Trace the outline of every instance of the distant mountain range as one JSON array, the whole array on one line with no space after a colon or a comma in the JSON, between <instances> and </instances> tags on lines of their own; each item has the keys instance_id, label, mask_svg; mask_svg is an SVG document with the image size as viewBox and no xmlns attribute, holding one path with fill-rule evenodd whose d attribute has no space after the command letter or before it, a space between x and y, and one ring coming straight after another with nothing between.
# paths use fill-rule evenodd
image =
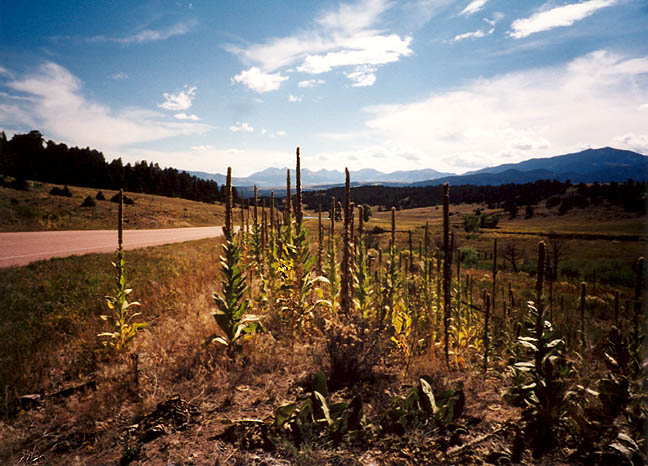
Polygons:
<instances>
[{"instance_id":1,"label":"distant mountain range","mask_svg":"<svg viewBox=\"0 0 648 466\"><path fill-rule=\"evenodd\" d=\"M513 164L505 164L478 170L459 175L441 172L431 169L400 171L386 173L373 169L366 169L349 172L354 185L370 185L382 184L392 186L427 186L441 184L447 182L453 185L471 184L478 185L498 185L510 183L525 183L543 179L569 180L573 183L584 182L595 182L625 181L630 178L639 181L648 180L648 156L630 151L606 147L598 149L589 149L576 153L544 158L536 158ZM243 192L248 192L244 188L256 185L260 188L277 188L284 187L286 183L286 168L268 168L244 178L233 178L233 184ZM302 168L302 184L305 189L324 189L344 184L344 173L336 170L324 170L314 171ZM225 175L200 172L188 172L196 177L215 181L221 184L225 182ZM291 168L291 178L293 186L295 181L295 173Z\"/></svg>"},{"instance_id":2,"label":"distant mountain range","mask_svg":"<svg viewBox=\"0 0 648 466\"><path fill-rule=\"evenodd\" d=\"M403 185L407 185L414 182L435 179L435 178L454 175L453 173L445 173L430 169L415 170L386 173L373 169L364 169L350 172L353 183L370 184L383 183ZM286 168L275 168L271 167L255 173L247 177L241 178L233 177L232 184L236 186L256 186L260 188L282 187L286 185ZM344 184L345 176L344 172L336 170L325 170L313 171L303 167L300 174L303 187L311 187L325 185L337 185ZM188 173L204 179L213 180L221 184L225 182L225 175L219 174L211 174L203 172L192 171ZM290 169L292 185L295 181L295 169Z\"/></svg>"}]
</instances>

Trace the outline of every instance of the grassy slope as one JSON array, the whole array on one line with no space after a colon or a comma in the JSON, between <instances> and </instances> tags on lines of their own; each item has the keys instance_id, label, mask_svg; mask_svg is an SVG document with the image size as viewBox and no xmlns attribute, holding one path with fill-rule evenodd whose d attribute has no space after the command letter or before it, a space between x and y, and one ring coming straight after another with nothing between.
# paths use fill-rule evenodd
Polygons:
<instances>
[{"instance_id":1,"label":"grassy slope","mask_svg":"<svg viewBox=\"0 0 648 466\"><path fill-rule=\"evenodd\" d=\"M96 201L96 207L81 207L83 200L89 195L94 198L97 193L97 189L70 187L72 198L49 195L50 190L55 186L47 183L31 183L31 188L27 191L20 191L0 186L0 231L21 231L107 229L114 228L118 205L109 201L117 191L102 190L106 201ZM224 207L218 204L214 205L182 199L136 193L125 193L135 201L134 205L126 207L125 228L141 229L221 225L224 221Z\"/></svg>"}]
</instances>

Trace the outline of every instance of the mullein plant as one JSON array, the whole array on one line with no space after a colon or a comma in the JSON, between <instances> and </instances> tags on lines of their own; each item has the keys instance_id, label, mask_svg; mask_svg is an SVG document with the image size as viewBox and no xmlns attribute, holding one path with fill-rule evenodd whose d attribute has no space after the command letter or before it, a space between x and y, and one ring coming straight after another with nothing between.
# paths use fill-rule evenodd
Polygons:
<instances>
[{"instance_id":1,"label":"mullein plant","mask_svg":"<svg viewBox=\"0 0 648 466\"><path fill-rule=\"evenodd\" d=\"M391 208L391 237L389 245L389 250L387 262L387 269L383 281L383 285L380 293L383 299L383 303L380 307L379 325L382 327L386 325L390 327L396 302L396 294L400 281L399 267L397 263L395 243L396 222L395 213L395 207Z\"/></svg>"},{"instance_id":2,"label":"mullein plant","mask_svg":"<svg viewBox=\"0 0 648 466\"><path fill-rule=\"evenodd\" d=\"M373 291L370 282L370 273L368 265L368 257L363 228L363 209L361 205L358 209L358 234L356 244L356 257L354 271L354 294L358 308L364 318L368 318L371 306L371 295Z\"/></svg>"},{"instance_id":3,"label":"mullein plant","mask_svg":"<svg viewBox=\"0 0 648 466\"><path fill-rule=\"evenodd\" d=\"M538 259L536 281L536 303L529 302L529 314L525 322L526 334L518 338L520 353L526 360L519 361L508 368L513 383L507 397L515 404L523 408L524 438L531 441L533 457L538 458L555 447L562 427L563 428L572 405L574 394L570 387L571 364L566 360L564 340L557 338L551 322L545 319L543 296L543 278L545 269L546 249L545 243L541 241L538 247ZM519 451L514 453L514 461L519 461Z\"/></svg>"},{"instance_id":4,"label":"mullein plant","mask_svg":"<svg viewBox=\"0 0 648 466\"><path fill-rule=\"evenodd\" d=\"M451 273L452 247L450 242L449 221L449 183L443 184L443 244L444 248L443 269L443 299L444 309L443 313L444 331L444 354L446 365L449 365L449 331L451 312Z\"/></svg>"},{"instance_id":5,"label":"mullein plant","mask_svg":"<svg viewBox=\"0 0 648 466\"><path fill-rule=\"evenodd\" d=\"M352 237L351 225L352 209L350 195L350 175L347 167L345 169L346 180L345 185L344 224L343 237L343 252L341 268L340 309L343 315L348 318L351 314L352 304L352 244L351 235Z\"/></svg>"},{"instance_id":6,"label":"mullein plant","mask_svg":"<svg viewBox=\"0 0 648 466\"><path fill-rule=\"evenodd\" d=\"M335 315L340 283L336 259L335 228L335 217L336 201L335 197L332 196L331 203L328 244L328 248L327 261L325 273L329 286L329 300L332 314Z\"/></svg>"},{"instance_id":7,"label":"mullein plant","mask_svg":"<svg viewBox=\"0 0 648 466\"><path fill-rule=\"evenodd\" d=\"M227 347L227 352L231 356L240 348L239 341L246 336L264 330L260 323L261 316L245 313L250 302L245 297L247 287L246 279L241 266L241 246L237 240L232 221L232 200L231 167L228 167L226 182L226 219L224 229L225 240L223 244L223 250L224 256L221 256L221 292L212 294L217 308L211 313L224 335L210 337L211 341L220 343Z\"/></svg>"},{"instance_id":8,"label":"mullein plant","mask_svg":"<svg viewBox=\"0 0 648 466\"><path fill-rule=\"evenodd\" d=\"M123 246L123 190L120 190L119 196L118 219L118 247L116 253L116 262L111 263L116 270L115 296L106 296L106 304L111 313L107 315L101 315L100 318L105 321L111 321L115 329L115 332L102 332L98 336L106 339L101 342L105 347L109 347L119 351L123 350L129 341L134 338L139 330L146 327L147 324L143 322L133 322L133 319L141 314L141 312L131 313L131 308L139 306L140 302L128 302L127 297L133 290L126 288L126 264Z\"/></svg>"},{"instance_id":9,"label":"mullein plant","mask_svg":"<svg viewBox=\"0 0 648 466\"><path fill-rule=\"evenodd\" d=\"M315 317L315 312L319 306L324 305L323 294L317 283L327 280L313 273L316 258L310 254L310 243L303 225L301 186L300 151L297 147L296 156L296 191L294 208L295 212L295 221L293 226L291 211L287 212L286 232L279 261L279 267L282 283L280 287L280 295L279 302L282 312L288 317L291 337L291 355L296 333L303 325L307 319ZM287 181L287 197L290 193L290 179L288 170Z\"/></svg>"}]
</instances>

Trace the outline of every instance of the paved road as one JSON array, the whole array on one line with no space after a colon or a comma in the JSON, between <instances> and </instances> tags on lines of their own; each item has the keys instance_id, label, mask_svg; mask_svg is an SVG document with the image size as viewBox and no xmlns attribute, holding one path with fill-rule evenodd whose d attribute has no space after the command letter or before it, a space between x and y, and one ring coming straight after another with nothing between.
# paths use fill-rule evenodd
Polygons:
<instances>
[{"instance_id":1,"label":"paved road","mask_svg":"<svg viewBox=\"0 0 648 466\"><path fill-rule=\"evenodd\" d=\"M25 265L31 262L56 257L63 257L93 253L106 253L115 251L117 247L117 230L90 230L88 231L63 231L0 233L0 268L4 267ZM124 230L124 249L133 249L220 236L222 232L222 227L196 227L190 228L147 230Z\"/></svg>"}]
</instances>

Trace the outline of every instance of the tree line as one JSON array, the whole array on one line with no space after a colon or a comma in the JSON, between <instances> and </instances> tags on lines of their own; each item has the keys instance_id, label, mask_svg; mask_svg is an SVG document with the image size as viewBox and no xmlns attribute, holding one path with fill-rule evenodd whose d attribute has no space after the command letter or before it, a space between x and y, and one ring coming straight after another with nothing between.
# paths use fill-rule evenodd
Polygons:
<instances>
[{"instance_id":1,"label":"tree line","mask_svg":"<svg viewBox=\"0 0 648 466\"><path fill-rule=\"evenodd\" d=\"M13 178L12 187L23 189L27 187L26 180L103 189L124 189L125 191L183 198L191 200L206 202L224 201L226 196L224 187L211 180L204 180L174 168L160 168L158 164L144 161L124 165L120 157L107 163L102 152L88 148L69 147L63 143L57 143L51 140L46 141L37 129L25 134L15 134L9 141L4 131L0 132L0 176Z\"/></svg>"},{"instance_id":2,"label":"tree line","mask_svg":"<svg viewBox=\"0 0 648 466\"><path fill-rule=\"evenodd\" d=\"M513 183L495 186L461 185L453 186L452 204L474 203L485 204L490 208L502 208L514 215L519 207L532 206L546 200L548 208L558 206L561 214L572 208L583 208L589 205L597 205L605 201L633 212L646 213L646 191L648 186L646 182L636 182L631 180L621 183L616 182L587 184L581 183L574 185L568 180L564 182L556 180L539 180L518 185ZM359 186L351 189L352 200L357 205L365 204L376 205L383 209L405 209L441 205L443 200L442 185L436 186L414 187ZM339 200L344 193L343 186L320 191L303 191L303 202L311 209L317 209L319 205L329 208L332 196Z\"/></svg>"}]
</instances>

